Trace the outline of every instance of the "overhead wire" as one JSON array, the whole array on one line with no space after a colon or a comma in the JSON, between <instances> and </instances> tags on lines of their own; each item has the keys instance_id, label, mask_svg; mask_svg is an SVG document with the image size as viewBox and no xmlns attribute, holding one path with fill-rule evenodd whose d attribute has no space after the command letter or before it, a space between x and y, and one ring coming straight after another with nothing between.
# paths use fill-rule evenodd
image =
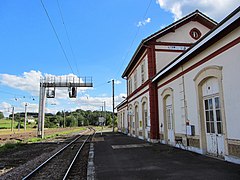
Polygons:
<instances>
[{"instance_id":1,"label":"overhead wire","mask_svg":"<svg viewBox=\"0 0 240 180\"><path fill-rule=\"evenodd\" d=\"M137 30L133 38L133 40L132 40L130 45L127 51L125 56L123 56L122 64L121 65L119 69L119 71L117 71L117 75L116 73L117 77L120 72L127 58L128 57L132 47L139 33L141 26L138 26ZM149 9L152 3L152 0L150 0L150 1L144 14L143 19L145 19Z\"/></svg>"},{"instance_id":2,"label":"overhead wire","mask_svg":"<svg viewBox=\"0 0 240 180\"><path fill-rule=\"evenodd\" d=\"M66 59L69 66L73 74L74 74L73 68L72 67L68 58L65 50L58 35L54 26L51 19L45 6L42 0L40 0L44 10L47 16L52 28L57 39L59 44L60 44L60 46L65 58Z\"/></svg>"},{"instance_id":3,"label":"overhead wire","mask_svg":"<svg viewBox=\"0 0 240 180\"><path fill-rule=\"evenodd\" d=\"M68 41L72 55L75 63L78 75L79 77L80 75L78 65L76 61L75 53L74 53L71 41L70 40L69 34L64 20L63 15L59 2L59 0L57 0L58 7L60 14L61 18L65 31Z\"/></svg>"},{"instance_id":4,"label":"overhead wire","mask_svg":"<svg viewBox=\"0 0 240 180\"><path fill-rule=\"evenodd\" d=\"M12 96L14 96L15 99L24 98L29 98L33 100L34 100L39 96L30 96L17 94L4 91L0 90L0 93L8 94Z\"/></svg>"}]
</instances>

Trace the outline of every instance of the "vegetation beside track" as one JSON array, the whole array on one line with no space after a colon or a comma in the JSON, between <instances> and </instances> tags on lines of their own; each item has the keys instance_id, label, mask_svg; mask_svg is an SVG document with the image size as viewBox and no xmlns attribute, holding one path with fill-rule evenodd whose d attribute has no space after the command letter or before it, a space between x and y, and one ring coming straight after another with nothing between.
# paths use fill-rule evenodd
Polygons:
<instances>
[{"instance_id":1,"label":"vegetation beside track","mask_svg":"<svg viewBox=\"0 0 240 180\"><path fill-rule=\"evenodd\" d=\"M36 129L30 129L26 131L28 132L22 141L22 139L13 139L2 144L2 146L0 143L0 152L2 152L11 149L17 148L17 147L27 143L43 142L47 140L48 139L53 139L57 137L62 136L69 134L75 133L86 130L87 128L87 126L83 126L85 127L67 128L49 128L44 130L46 130L45 133L46 134L44 138L43 139L38 137L31 137L27 136L28 133L33 131L36 132ZM104 126L105 127L97 126L92 126L97 132L104 131L111 131L111 128ZM0 137L3 133L5 136L7 135L11 136L13 133L8 129L7 133L6 130L0 130ZM26 133L25 131L21 130L20 132L16 132L20 135L22 134L20 133Z\"/></svg>"}]
</instances>

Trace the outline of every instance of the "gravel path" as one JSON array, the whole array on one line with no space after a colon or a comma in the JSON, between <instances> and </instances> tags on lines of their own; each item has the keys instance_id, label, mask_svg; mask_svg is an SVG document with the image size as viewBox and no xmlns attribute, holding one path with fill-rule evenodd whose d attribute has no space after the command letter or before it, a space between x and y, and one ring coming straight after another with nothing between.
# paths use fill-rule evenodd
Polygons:
<instances>
[{"instance_id":1,"label":"gravel path","mask_svg":"<svg viewBox=\"0 0 240 180\"><path fill-rule=\"evenodd\" d=\"M48 140L49 142L36 143L28 144L23 144L21 145L17 148L6 151L0 154L0 180L4 179L20 179L25 176L33 170L38 165L43 162L48 158L55 153L64 146L76 136L74 135L70 136L72 137L59 137L56 139ZM82 167L87 167L87 162L83 163ZM88 150L87 148L85 153L88 154ZM1 170L1 166L2 164L2 168Z\"/></svg>"}]
</instances>

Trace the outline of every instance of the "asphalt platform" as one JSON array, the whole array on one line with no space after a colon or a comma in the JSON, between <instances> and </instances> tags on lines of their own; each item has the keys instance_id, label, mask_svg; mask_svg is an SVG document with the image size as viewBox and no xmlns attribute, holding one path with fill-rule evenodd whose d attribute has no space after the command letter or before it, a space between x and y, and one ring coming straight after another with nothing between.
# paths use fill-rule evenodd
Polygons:
<instances>
[{"instance_id":1,"label":"asphalt platform","mask_svg":"<svg viewBox=\"0 0 240 180\"><path fill-rule=\"evenodd\" d=\"M240 165L231 163L184 150L172 147L158 143L154 144L132 137L119 133L106 132L102 134L96 134L93 140L93 146L94 158L93 156L94 176L89 179L106 180L139 180L143 179L150 180L179 179L183 180L188 179L211 180L228 180L233 179L240 180Z\"/></svg>"}]
</instances>

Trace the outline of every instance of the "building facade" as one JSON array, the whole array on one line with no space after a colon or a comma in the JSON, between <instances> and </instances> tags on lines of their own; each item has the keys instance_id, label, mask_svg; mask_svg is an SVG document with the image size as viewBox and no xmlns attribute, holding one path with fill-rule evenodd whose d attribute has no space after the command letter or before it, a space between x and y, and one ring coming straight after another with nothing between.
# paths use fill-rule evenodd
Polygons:
<instances>
[{"instance_id":1,"label":"building facade","mask_svg":"<svg viewBox=\"0 0 240 180\"><path fill-rule=\"evenodd\" d=\"M219 157L229 161L240 163L240 120L239 122L240 112L238 109L240 104L240 91L238 91L240 84L236 81L240 74L238 70L240 66L239 38L240 30L238 26L239 22L239 7L235 11L218 24L200 12L196 11L154 34L142 41L129 64L122 75L127 81L128 98L117 107L120 118L118 126L130 135L153 142L159 142L200 153Z\"/></svg>"}]
</instances>

